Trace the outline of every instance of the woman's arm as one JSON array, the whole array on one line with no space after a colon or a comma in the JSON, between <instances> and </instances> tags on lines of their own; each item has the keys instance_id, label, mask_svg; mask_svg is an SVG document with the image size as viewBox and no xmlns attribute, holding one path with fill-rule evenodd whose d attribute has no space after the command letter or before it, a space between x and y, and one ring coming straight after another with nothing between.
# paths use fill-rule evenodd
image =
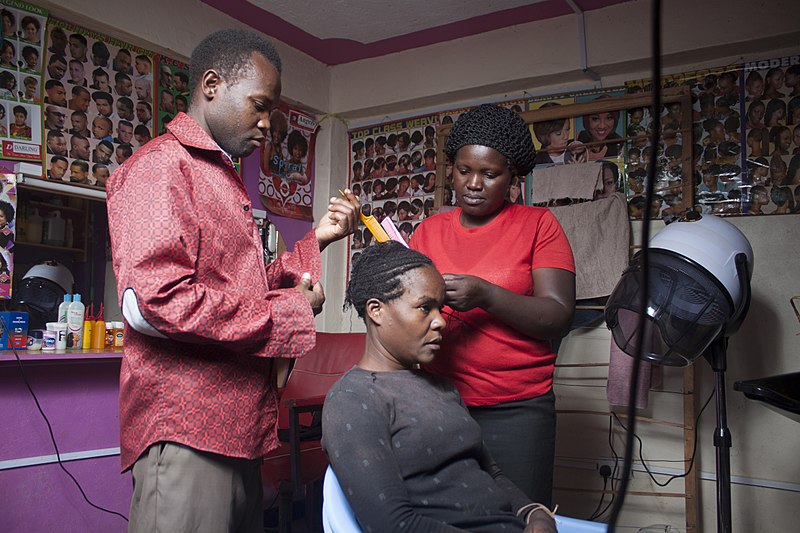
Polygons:
<instances>
[{"instance_id":1,"label":"woman's arm","mask_svg":"<svg viewBox=\"0 0 800 533\"><path fill-rule=\"evenodd\" d=\"M575 275L569 271L556 268L537 268L532 271L534 294L530 296L517 294L476 276L460 274L444 274L446 289L446 304L458 311L467 311L476 307L480 307L524 335L538 339L550 339L562 337L568 332L574 311L575 293Z\"/></svg>"}]
</instances>

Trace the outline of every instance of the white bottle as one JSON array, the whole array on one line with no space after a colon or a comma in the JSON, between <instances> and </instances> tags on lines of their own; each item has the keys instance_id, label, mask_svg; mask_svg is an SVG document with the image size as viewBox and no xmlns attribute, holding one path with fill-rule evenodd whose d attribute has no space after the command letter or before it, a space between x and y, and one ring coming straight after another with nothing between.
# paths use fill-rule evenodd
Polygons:
<instances>
[{"instance_id":1,"label":"white bottle","mask_svg":"<svg viewBox=\"0 0 800 533\"><path fill-rule=\"evenodd\" d=\"M76 348L80 349L82 346L83 327L84 323L85 307L81 300L80 294L75 294L72 301L69 305L67 316L68 333L67 344L69 348Z\"/></svg>"},{"instance_id":2,"label":"white bottle","mask_svg":"<svg viewBox=\"0 0 800 533\"><path fill-rule=\"evenodd\" d=\"M62 323L67 323L67 317L68 309L71 303L72 295L70 294L65 294L63 302L59 306L58 311L57 322Z\"/></svg>"}]
</instances>

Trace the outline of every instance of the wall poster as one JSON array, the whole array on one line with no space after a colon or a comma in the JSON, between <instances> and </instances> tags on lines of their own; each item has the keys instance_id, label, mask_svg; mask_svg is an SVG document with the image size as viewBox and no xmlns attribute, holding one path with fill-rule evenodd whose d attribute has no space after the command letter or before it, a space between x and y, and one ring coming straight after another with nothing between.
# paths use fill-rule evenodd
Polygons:
<instances>
[{"instance_id":1,"label":"wall poster","mask_svg":"<svg viewBox=\"0 0 800 533\"><path fill-rule=\"evenodd\" d=\"M114 38L75 25L71 23L51 18L48 22L45 81L44 122L46 153L44 157L44 179L62 181L81 186L104 188L109 175L153 136L151 127L154 77L153 72L154 53Z\"/></svg>"},{"instance_id":2,"label":"wall poster","mask_svg":"<svg viewBox=\"0 0 800 533\"><path fill-rule=\"evenodd\" d=\"M315 117L282 102L270 115L270 130L260 149L259 195L265 208L276 215L313 222L314 159L317 124Z\"/></svg>"},{"instance_id":3,"label":"wall poster","mask_svg":"<svg viewBox=\"0 0 800 533\"><path fill-rule=\"evenodd\" d=\"M1 0L0 11L2 15L2 48L0 52L0 144L2 151L0 155L3 159L38 161L42 160L42 141L41 108L43 69L43 50L44 32L48 14L47 10L22 2L11 0Z\"/></svg>"},{"instance_id":4,"label":"wall poster","mask_svg":"<svg viewBox=\"0 0 800 533\"><path fill-rule=\"evenodd\" d=\"M11 298L14 261L14 251L17 201L16 188L16 174L0 174L0 299L7 299Z\"/></svg>"}]
</instances>

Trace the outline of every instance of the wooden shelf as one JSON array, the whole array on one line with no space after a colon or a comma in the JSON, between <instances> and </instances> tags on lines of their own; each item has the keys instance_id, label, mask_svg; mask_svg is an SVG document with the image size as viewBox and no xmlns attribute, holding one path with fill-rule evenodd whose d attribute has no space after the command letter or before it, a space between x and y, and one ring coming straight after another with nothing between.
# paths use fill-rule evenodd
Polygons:
<instances>
[{"instance_id":1,"label":"wooden shelf","mask_svg":"<svg viewBox=\"0 0 800 533\"><path fill-rule=\"evenodd\" d=\"M40 243L35 243L23 241L16 241L14 245L19 245L28 246L46 249L65 251L63 252L84 253L84 250L79 248L71 248L60 246L52 245L48 245Z\"/></svg>"}]
</instances>

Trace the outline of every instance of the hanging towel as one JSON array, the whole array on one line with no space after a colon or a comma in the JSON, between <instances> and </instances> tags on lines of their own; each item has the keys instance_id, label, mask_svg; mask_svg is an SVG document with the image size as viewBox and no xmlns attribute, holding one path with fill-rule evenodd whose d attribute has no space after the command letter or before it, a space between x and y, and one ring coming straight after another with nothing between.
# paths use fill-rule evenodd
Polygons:
<instances>
[{"instance_id":1,"label":"hanging towel","mask_svg":"<svg viewBox=\"0 0 800 533\"><path fill-rule=\"evenodd\" d=\"M589 163L561 165L535 169L532 175L533 204L547 203L552 200L570 199L587 200L594 198L595 191L602 190L602 170L603 166L601 162L593 162Z\"/></svg>"},{"instance_id":2,"label":"hanging towel","mask_svg":"<svg viewBox=\"0 0 800 533\"><path fill-rule=\"evenodd\" d=\"M610 405L615 406L627 407L630 399L630 377L633 370L634 358L619 348L612 336L611 341L607 387L607 398ZM646 361L640 361L638 383L635 405L637 409L647 408L650 388L661 386L663 375L662 366L654 365ZM647 341L645 340L645 347L647 350Z\"/></svg>"},{"instance_id":3,"label":"hanging towel","mask_svg":"<svg viewBox=\"0 0 800 533\"><path fill-rule=\"evenodd\" d=\"M572 249L576 267L576 299L596 298L607 296L612 292L628 264L630 231L626 199L622 193L616 193L607 198L565 206L550 208L564 230Z\"/></svg>"}]
</instances>

